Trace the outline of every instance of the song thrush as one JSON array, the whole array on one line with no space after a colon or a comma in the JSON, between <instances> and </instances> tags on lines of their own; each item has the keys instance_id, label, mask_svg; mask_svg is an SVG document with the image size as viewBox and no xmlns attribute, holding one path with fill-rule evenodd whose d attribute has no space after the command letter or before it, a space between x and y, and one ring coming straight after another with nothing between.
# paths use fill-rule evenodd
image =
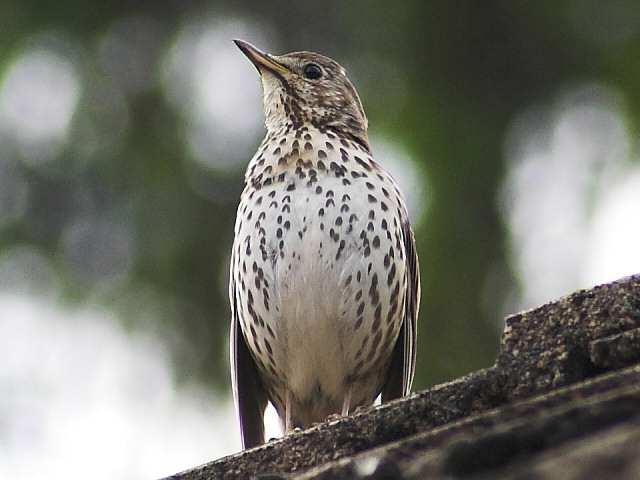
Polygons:
<instances>
[{"instance_id":1,"label":"song thrush","mask_svg":"<svg viewBox=\"0 0 640 480\"><path fill-rule=\"evenodd\" d=\"M244 190L238 207L230 270L232 384L245 449L264 442L264 411L268 400L274 405L286 431L318 422L335 413L346 415L357 406L371 405L381 392L383 402L408 394L415 370L416 323L420 293L419 269L414 240L402 194L392 177L373 158L367 135L368 123L359 98L343 67L330 58L312 52L295 52L280 56L266 54L244 41L234 41L257 68L262 80L267 135L247 167Z\"/></svg>"}]
</instances>

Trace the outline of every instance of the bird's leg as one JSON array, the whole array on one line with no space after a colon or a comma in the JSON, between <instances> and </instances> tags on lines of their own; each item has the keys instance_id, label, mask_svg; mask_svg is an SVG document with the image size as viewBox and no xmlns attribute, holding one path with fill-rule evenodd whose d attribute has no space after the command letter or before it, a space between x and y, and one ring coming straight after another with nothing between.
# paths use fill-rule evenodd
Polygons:
<instances>
[{"instance_id":1,"label":"bird's leg","mask_svg":"<svg viewBox=\"0 0 640 480\"><path fill-rule=\"evenodd\" d=\"M291 432L293 429L291 414L292 407L291 402L291 394L289 390L287 390L285 396L285 434Z\"/></svg>"},{"instance_id":2,"label":"bird's leg","mask_svg":"<svg viewBox=\"0 0 640 480\"><path fill-rule=\"evenodd\" d=\"M343 400L342 411L342 416L348 416L349 414L351 404L352 390L352 383L347 389L347 391Z\"/></svg>"}]
</instances>

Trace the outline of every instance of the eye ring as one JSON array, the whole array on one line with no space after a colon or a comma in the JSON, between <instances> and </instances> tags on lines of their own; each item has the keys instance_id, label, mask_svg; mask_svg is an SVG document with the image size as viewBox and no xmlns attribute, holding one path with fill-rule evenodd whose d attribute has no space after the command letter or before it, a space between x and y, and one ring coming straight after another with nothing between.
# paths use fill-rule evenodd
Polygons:
<instances>
[{"instance_id":1,"label":"eye ring","mask_svg":"<svg viewBox=\"0 0 640 480\"><path fill-rule=\"evenodd\" d=\"M318 79L322 77L322 70L317 64L313 63L309 63L304 66L303 73L305 78L312 80Z\"/></svg>"}]
</instances>

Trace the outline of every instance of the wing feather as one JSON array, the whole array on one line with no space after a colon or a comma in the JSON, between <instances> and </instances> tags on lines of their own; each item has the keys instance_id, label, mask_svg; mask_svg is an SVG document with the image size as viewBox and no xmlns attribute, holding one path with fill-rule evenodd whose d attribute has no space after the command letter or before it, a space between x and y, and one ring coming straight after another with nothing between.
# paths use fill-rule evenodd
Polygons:
<instances>
[{"instance_id":1,"label":"wing feather","mask_svg":"<svg viewBox=\"0 0 640 480\"><path fill-rule=\"evenodd\" d=\"M259 374L257 367L250 352L240 326L239 312L237 306L237 287L234 280L233 269L234 261L232 257L229 292L232 316L230 330L230 357L233 396L240 425L243 450L264 443L264 413L267 403L267 398Z\"/></svg>"},{"instance_id":2,"label":"wing feather","mask_svg":"<svg viewBox=\"0 0 640 480\"><path fill-rule=\"evenodd\" d=\"M404 316L399 336L393 351L387 378L382 390L382 398L383 402L404 396L409 394L415 373L416 353L417 320L418 316L420 299L420 279L419 264L415 244L415 238L409 222L405 221L403 225L403 232L405 252L405 258L407 265L407 290L405 294Z\"/></svg>"}]
</instances>

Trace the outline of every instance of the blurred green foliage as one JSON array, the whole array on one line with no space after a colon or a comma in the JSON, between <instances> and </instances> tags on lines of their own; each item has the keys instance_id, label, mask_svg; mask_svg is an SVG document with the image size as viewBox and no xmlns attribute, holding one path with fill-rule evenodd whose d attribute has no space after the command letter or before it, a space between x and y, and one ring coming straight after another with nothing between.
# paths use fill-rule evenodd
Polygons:
<instances>
[{"instance_id":1,"label":"blurred green foliage","mask_svg":"<svg viewBox=\"0 0 640 480\"><path fill-rule=\"evenodd\" d=\"M20 153L8 147L0 150L6 161L17 164L31 188L25 215L0 227L0 253L15 245L32 245L45 254L61 277L65 297L71 302L97 302L118 312L132 328L151 328L171 343L179 380L197 379L225 388L228 382L226 360L229 309L224 287L236 205L242 186L242 168L261 139L257 134L246 135L244 147L227 151L235 167L225 170L190 167L184 119L168 104L160 77L163 59L182 26L195 19L244 19L264 27L263 36L284 51L315 50L336 58L349 69L365 105L372 131L405 147L424 175L429 207L416 232L423 282L416 389L492 364L499 341L501 307L508 292L502 287L518 281L510 272L506 230L495 199L505 171L504 134L515 115L527 106L550 101L558 90L585 80L601 82L624 94L631 128L635 129L640 111L640 11L635 0L606 2L584 1L450 1L198 2L194 1L114 2L4 0L0 7L0 80L33 37L54 32L62 38L85 86L111 81L95 57L100 41L113 24L123 18L138 17L152 20L158 34L150 54L151 83L148 87L118 94L128 114L125 125L103 113L116 97L90 98L84 93L72 122L70 136L63 149L42 168L22 161ZM90 216L122 215L131 223L135 248L126 276L106 284L71 265L60 249L69 219L83 213ZM109 133L124 129L112 147L85 149L83 128L92 121ZM262 106L256 102L254 115L262 117ZM194 178L207 195L196 192ZM256 75L247 64L246 76Z\"/></svg>"}]
</instances>

